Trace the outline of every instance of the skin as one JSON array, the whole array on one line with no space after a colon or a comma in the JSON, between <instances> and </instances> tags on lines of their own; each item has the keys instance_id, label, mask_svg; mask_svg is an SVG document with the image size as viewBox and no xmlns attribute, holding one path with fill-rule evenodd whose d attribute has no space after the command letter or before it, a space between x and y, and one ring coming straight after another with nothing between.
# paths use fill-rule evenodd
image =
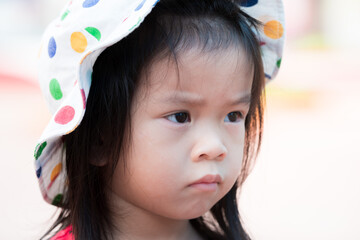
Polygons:
<instances>
[{"instance_id":1,"label":"skin","mask_svg":"<svg viewBox=\"0 0 360 240\"><path fill-rule=\"evenodd\" d=\"M196 47L178 55L178 71L175 63L167 58L154 61L141 76L141 81L146 81L136 93L132 108L132 144L127 154L126 169L120 160L115 171L110 188L110 200L116 213L113 218L121 232L113 233L120 239L149 239L149 235L153 239L201 239L190 225L188 220L203 215L230 190L239 176L242 162L245 132L245 117L249 108L249 102L245 101L235 104L229 104L237 99L250 94L253 74L243 50L233 47L201 54ZM223 182L217 183L215 191L203 191L189 185L208 174L219 174ZM192 100L202 100L202 103L188 103L167 99L171 97L180 97ZM185 117L179 121L174 113L185 112Z\"/></svg>"}]
</instances>

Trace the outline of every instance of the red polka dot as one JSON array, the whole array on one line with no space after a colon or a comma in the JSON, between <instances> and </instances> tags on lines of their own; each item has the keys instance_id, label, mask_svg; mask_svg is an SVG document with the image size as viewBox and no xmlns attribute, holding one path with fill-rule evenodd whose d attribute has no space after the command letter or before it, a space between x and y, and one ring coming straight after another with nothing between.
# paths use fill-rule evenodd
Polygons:
<instances>
[{"instance_id":1,"label":"red polka dot","mask_svg":"<svg viewBox=\"0 0 360 240\"><path fill-rule=\"evenodd\" d=\"M75 112L74 108L70 106L66 106L62 108L58 112L55 117L55 121L56 123L64 125L68 123L74 118Z\"/></svg>"},{"instance_id":2,"label":"red polka dot","mask_svg":"<svg viewBox=\"0 0 360 240\"><path fill-rule=\"evenodd\" d=\"M83 109L87 108L86 107L86 98L84 89L81 89L81 93L83 102Z\"/></svg>"}]
</instances>

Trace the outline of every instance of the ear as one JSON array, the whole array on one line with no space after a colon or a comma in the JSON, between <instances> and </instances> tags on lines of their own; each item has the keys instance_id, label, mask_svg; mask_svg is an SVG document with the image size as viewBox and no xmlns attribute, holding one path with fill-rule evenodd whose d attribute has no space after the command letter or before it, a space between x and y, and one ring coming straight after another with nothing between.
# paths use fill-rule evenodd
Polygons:
<instances>
[{"instance_id":1,"label":"ear","mask_svg":"<svg viewBox=\"0 0 360 240\"><path fill-rule=\"evenodd\" d=\"M94 158L94 157L90 159L90 164L98 167L103 167L107 165L107 161L104 157L100 158Z\"/></svg>"}]
</instances>

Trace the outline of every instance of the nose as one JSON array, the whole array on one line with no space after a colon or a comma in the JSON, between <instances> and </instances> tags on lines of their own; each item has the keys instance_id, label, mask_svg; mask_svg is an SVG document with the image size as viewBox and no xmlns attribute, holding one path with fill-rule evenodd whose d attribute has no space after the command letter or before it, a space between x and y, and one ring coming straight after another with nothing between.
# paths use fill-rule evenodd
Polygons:
<instances>
[{"instance_id":1,"label":"nose","mask_svg":"<svg viewBox=\"0 0 360 240\"><path fill-rule=\"evenodd\" d=\"M218 136L212 135L207 134L206 136L202 136L202 138L197 141L192 150L191 154L191 158L193 162L196 162L204 160L208 160L223 161L227 154L227 149L224 145L221 140Z\"/></svg>"}]
</instances>

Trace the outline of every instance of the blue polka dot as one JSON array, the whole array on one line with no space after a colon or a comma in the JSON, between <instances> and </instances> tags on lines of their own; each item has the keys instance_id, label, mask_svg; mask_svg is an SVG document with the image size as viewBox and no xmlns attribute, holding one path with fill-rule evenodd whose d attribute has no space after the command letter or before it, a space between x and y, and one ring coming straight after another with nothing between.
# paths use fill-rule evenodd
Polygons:
<instances>
[{"instance_id":1,"label":"blue polka dot","mask_svg":"<svg viewBox=\"0 0 360 240\"><path fill-rule=\"evenodd\" d=\"M86 75L86 79L90 84L92 81L92 72L90 69L89 71L87 71Z\"/></svg>"},{"instance_id":2,"label":"blue polka dot","mask_svg":"<svg viewBox=\"0 0 360 240\"><path fill-rule=\"evenodd\" d=\"M83 7L85 8L89 8L94 6L100 1L98 0L85 0L83 3Z\"/></svg>"},{"instance_id":3,"label":"blue polka dot","mask_svg":"<svg viewBox=\"0 0 360 240\"><path fill-rule=\"evenodd\" d=\"M146 1L147 0L143 0L135 10L136 11L140 10L143 6Z\"/></svg>"},{"instance_id":4,"label":"blue polka dot","mask_svg":"<svg viewBox=\"0 0 360 240\"><path fill-rule=\"evenodd\" d=\"M48 48L48 53L50 58L53 58L55 56L57 47L56 44L56 42L53 36L49 41Z\"/></svg>"},{"instance_id":5,"label":"blue polka dot","mask_svg":"<svg viewBox=\"0 0 360 240\"><path fill-rule=\"evenodd\" d=\"M40 178L42 170L41 166L37 171L36 169L36 174L38 178Z\"/></svg>"},{"instance_id":6,"label":"blue polka dot","mask_svg":"<svg viewBox=\"0 0 360 240\"><path fill-rule=\"evenodd\" d=\"M257 4L258 2L258 0L246 0L244 1L241 2L243 3L239 4L243 7L251 7Z\"/></svg>"}]
</instances>

